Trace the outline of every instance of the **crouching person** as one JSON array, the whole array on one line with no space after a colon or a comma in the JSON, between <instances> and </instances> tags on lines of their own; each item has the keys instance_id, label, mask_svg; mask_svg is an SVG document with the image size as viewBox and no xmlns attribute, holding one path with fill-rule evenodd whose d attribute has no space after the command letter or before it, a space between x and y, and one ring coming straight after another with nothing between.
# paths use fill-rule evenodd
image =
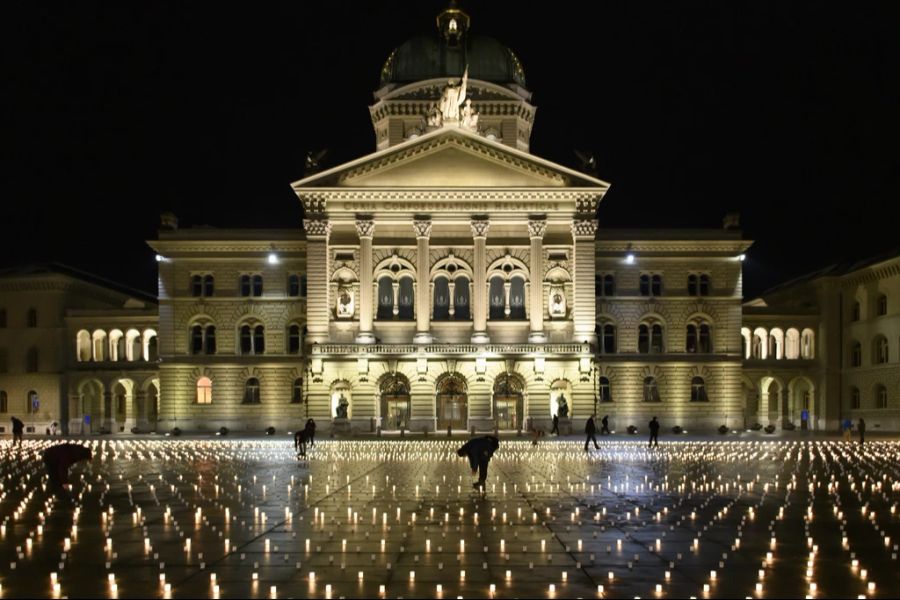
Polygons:
<instances>
[{"instance_id":1,"label":"crouching person","mask_svg":"<svg viewBox=\"0 0 900 600\"><path fill-rule=\"evenodd\" d=\"M485 487L488 465L494 453L499 447L499 438L490 435L471 439L457 451L458 456L468 458L473 475L477 472L479 477L478 482L473 484L473 488L484 491Z\"/></svg>"},{"instance_id":2,"label":"crouching person","mask_svg":"<svg viewBox=\"0 0 900 600\"><path fill-rule=\"evenodd\" d=\"M57 494L67 498L70 486L68 475L70 467L76 463L83 461L90 461L92 457L91 449L82 445L73 443L64 443L48 447L43 453L43 461L47 470L51 490Z\"/></svg>"}]
</instances>

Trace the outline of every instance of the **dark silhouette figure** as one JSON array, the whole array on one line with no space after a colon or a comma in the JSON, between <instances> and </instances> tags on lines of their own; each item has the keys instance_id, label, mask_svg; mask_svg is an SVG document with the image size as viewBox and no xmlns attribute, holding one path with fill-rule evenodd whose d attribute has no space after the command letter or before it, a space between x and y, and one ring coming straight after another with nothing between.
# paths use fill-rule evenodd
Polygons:
<instances>
[{"instance_id":1,"label":"dark silhouette figure","mask_svg":"<svg viewBox=\"0 0 900 600\"><path fill-rule=\"evenodd\" d=\"M81 461L90 461L92 457L91 450L83 445L72 443L65 443L52 446L43 451L43 461L47 470L50 486L53 492L60 495L67 496L67 489L69 485L68 476L69 468L74 464Z\"/></svg>"},{"instance_id":2,"label":"dark silhouette figure","mask_svg":"<svg viewBox=\"0 0 900 600\"><path fill-rule=\"evenodd\" d=\"M585 429L586 439L584 449L586 453L589 449L589 443L593 440L594 447L599 450L599 446L595 437L596 433L596 426L594 420L595 415L591 415L586 422Z\"/></svg>"},{"instance_id":3,"label":"dark silhouette figure","mask_svg":"<svg viewBox=\"0 0 900 600\"><path fill-rule=\"evenodd\" d=\"M24 424L21 420L14 416L10 418L12 423L13 445L18 444L20 447L22 442L24 430Z\"/></svg>"},{"instance_id":4,"label":"dark silhouette figure","mask_svg":"<svg viewBox=\"0 0 900 600\"><path fill-rule=\"evenodd\" d=\"M554 414L552 420L553 427L552 428L550 434L556 433L557 436L558 435L560 434L559 429L559 418L558 414Z\"/></svg>"},{"instance_id":5,"label":"dark silhouette figure","mask_svg":"<svg viewBox=\"0 0 900 600\"><path fill-rule=\"evenodd\" d=\"M534 428L536 429L532 429L532 443L533 447L538 445L539 438L543 436L544 432L541 430Z\"/></svg>"},{"instance_id":6,"label":"dark silhouette figure","mask_svg":"<svg viewBox=\"0 0 900 600\"><path fill-rule=\"evenodd\" d=\"M306 446L309 441L307 428L302 430L298 430L294 435L294 447L299 459L301 457L306 457Z\"/></svg>"},{"instance_id":7,"label":"dark silhouette figure","mask_svg":"<svg viewBox=\"0 0 900 600\"><path fill-rule=\"evenodd\" d=\"M609 419L607 414L601 419L601 435L610 435L611 433L609 426Z\"/></svg>"},{"instance_id":8,"label":"dark silhouette figure","mask_svg":"<svg viewBox=\"0 0 900 600\"><path fill-rule=\"evenodd\" d=\"M315 439L316 425L315 421L310 417L306 423L305 429L307 436L307 440L310 447L315 446Z\"/></svg>"},{"instance_id":9,"label":"dark silhouette figure","mask_svg":"<svg viewBox=\"0 0 900 600\"><path fill-rule=\"evenodd\" d=\"M456 451L459 457L467 457L474 475L477 470L479 477L478 482L473 484L473 488L484 491L487 477L487 471L490 460L494 453L499 447L499 438L489 435L482 437L474 438L470 440Z\"/></svg>"},{"instance_id":10,"label":"dark silhouette figure","mask_svg":"<svg viewBox=\"0 0 900 600\"><path fill-rule=\"evenodd\" d=\"M857 427L859 433L860 441L860 445L864 445L864 440L866 428L866 424L863 418L860 418Z\"/></svg>"},{"instance_id":11,"label":"dark silhouette figure","mask_svg":"<svg viewBox=\"0 0 900 600\"><path fill-rule=\"evenodd\" d=\"M649 442L648 447L658 447L658 437L660 426L656 416L654 416L648 425L650 432L650 438Z\"/></svg>"}]
</instances>

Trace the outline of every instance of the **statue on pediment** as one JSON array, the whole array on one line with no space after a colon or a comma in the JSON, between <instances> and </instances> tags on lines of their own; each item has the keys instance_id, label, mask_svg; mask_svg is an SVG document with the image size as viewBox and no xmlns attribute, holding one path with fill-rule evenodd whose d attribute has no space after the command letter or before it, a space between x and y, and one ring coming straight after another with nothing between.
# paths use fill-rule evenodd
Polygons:
<instances>
[{"instance_id":1,"label":"statue on pediment","mask_svg":"<svg viewBox=\"0 0 900 600\"><path fill-rule=\"evenodd\" d=\"M463 107L460 112L461 118L461 125L464 127L477 132L478 128L478 120L479 114L471 107L471 99L467 98Z\"/></svg>"},{"instance_id":2,"label":"statue on pediment","mask_svg":"<svg viewBox=\"0 0 900 600\"><path fill-rule=\"evenodd\" d=\"M460 118L460 108L466 100L466 92L468 76L468 67L466 67L462 78L459 84L455 84L453 80L449 80L447 85L443 90L441 98L438 103L438 108L441 114L442 122L459 122Z\"/></svg>"}]
</instances>

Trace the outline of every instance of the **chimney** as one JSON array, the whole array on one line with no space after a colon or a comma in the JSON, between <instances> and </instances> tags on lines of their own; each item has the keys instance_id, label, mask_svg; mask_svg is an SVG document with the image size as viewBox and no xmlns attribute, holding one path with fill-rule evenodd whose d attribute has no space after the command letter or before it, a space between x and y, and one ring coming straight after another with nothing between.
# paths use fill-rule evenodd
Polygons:
<instances>
[{"instance_id":1,"label":"chimney","mask_svg":"<svg viewBox=\"0 0 900 600\"><path fill-rule=\"evenodd\" d=\"M740 228L740 212L728 212L723 219L723 228L727 230L738 229Z\"/></svg>"},{"instance_id":2,"label":"chimney","mask_svg":"<svg viewBox=\"0 0 900 600\"><path fill-rule=\"evenodd\" d=\"M174 213L170 212L163 212L160 217L160 223L161 229L164 229L174 231L178 229L178 218Z\"/></svg>"}]
</instances>

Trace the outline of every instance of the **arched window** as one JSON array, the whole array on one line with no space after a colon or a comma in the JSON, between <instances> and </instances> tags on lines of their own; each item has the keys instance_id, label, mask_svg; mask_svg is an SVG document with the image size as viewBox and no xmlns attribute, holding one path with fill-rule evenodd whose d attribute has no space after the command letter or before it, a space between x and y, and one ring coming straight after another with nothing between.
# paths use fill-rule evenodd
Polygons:
<instances>
[{"instance_id":1,"label":"arched window","mask_svg":"<svg viewBox=\"0 0 900 600\"><path fill-rule=\"evenodd\" d=\"M448 279L444 277L437 277L434 281L433 312L433 320L446 320L450 318L449 307L450 309L450 291Z\"/></svg>"},{"instance_id":2,"label":"arched window","mask_svg":"<svg viewBox=\"0 0 900 600\"><path fill-rule=\"evenodd\" d=\"M875 398L876 408L881 409L888 409L888 399L887 390L885 386L880 384L877 384L874 389L874 394Z\"/></svg>"},{"instance_id":3,"label":"arched window","mask_svg":"<svg viewBox=\"0 0 900 600\"><path fill-rule=\"evenodd\" d=\"M298 378L293 381L291 400L291 403L295 404L299 404L303 402L303 378Z\"/></svg>"},{"instance_id":4,"label":"arched window","mask_svg":"<svg viewBox=\"0 0 900 600\"><path fill-rule=\"evenodd\" d=\"M709 296L711 292L711 280L709 275L705 274L701 274L699 278L699 296Z\"/></svg>"},{"instance_id":5,"label":"arched window","mask_svg":"<svg viewBox=\"0 0 900 600\"><path fill-rule=\"evenodd\" d=\"M258 378L249 378L246 382L243 403L246 404L260 404L260 384Z\"/></svg>"},{"instance_id":6,"label":"arched window","mask_svg":"<svg viewBox=\"0 0 900 600\"><path fill-rule=\"evenodd\" d=\"M250 275L245 274L240 276L240 295L243 297L250 297L252 292L251 279Z\"/></svg>"},{"instance_id":7,"label":"arched window","mask_svg":"<svg viewBox=\"0 0 900 600\"><path fill-rule=\"evenodd\" d=\"M394 315L394 295L393 284L391 278L387 276L383 276L378 281L378 301L377 318L388 320L392 319Z\"/></svg>"},{"instance_id":8,"label":"arched window","mask_svg":"<svg viewBox=\"0 0 900 600\"><path fill-rule=\"evenodd\" d=\"M8 413L8 397L6 391L0 391L0 413Z\"/></svg>"},{"instance_id":9,"label":"arched window","mask_svg":"<svg viewBox=\"0 0 900 600\"><path fill-rule=\"evenodd\" d=\"M492 320L506 318L506 295L503 277L498 276L490 278L489 289L489 318Z\"/></svg>"},{"instance_id":10,"label":"arched window","mask_svg":"<svg viewBox=\"0 0 900 600\"><path fill-rule=\"evenodd\" d=\"M287 287L288 291L288 296L293 297L299 296L300 288L300 281L299 276L295 274L288 275L288 283Z\"/></svg>"},{"instance_id":11,"label":"arched window","mask_svg":"<svg viewBox=\"0 0 900 600\"><path fill-rule=\"evenodd\" d=\"M263 294L263 279L262 275L257 274L252 276L252 295L255 297L261 297Z\"/></svg>"},{"instance_id":12,"label":"arched window","mask_svg":"<svg viewBox=\"0 0 900 600\"><path fill-rule=\"evenodd\" d=\"M791 328L786 331L785 338L785 359L796 359L800 358L800 332L795 328Z\"/></svg>"},{"instance_id":13,"label":"arched window","mask_svg":"<svg viewBox=\"0 0 900 600\"><path fill-rule=\"evenodd\" d=\"M687 353L696 353L698 350L698 335L697 326L693 324L688 324L687 327L686 346L685 346Z\"/></svg>"},{"instance_id":14,"label":"arched window","mask_svg":"<svg viewBox=\"0 0 900 600\"><path fill-rule=\"evenodd\" d=\"M469 320L471 317L470 289L470 283L468 278L463 276L459 276L454 279L453 293L452 295L454 300L453 309L454 310L453 317L456 320Z\"/></svg>"},{"instance_id":15,"label":"arched window","mask_svg":"<svg viewBox=\"0 0 900 600\"><path fill-rule=\"evenodd\" d=\"M37 414L40 408L39 397L37 392L31 389L27 394L27 399L26 412L29 414Z\"/></svg>"},{"instance_id":16,"label":"arched window","mask_svg":"<svg viewBox=\"0 0 900 600\"><path fill-rule=\"evenodd\" d=\"M301 349L301 330L300 326L296 324L292 324L289 328L288 333L288 354L299 354Z\"/></svg>"},{"instance_id":17,"label":"arched window","mask_svg":"<svg viewBox=\"0 0 900 600\"><path fill-rule=\"evenodd\" d=\"M705 323L701 323L699 330L699 352L704 353L711 353L713 350L712 339L710 326Z\"/></svg>"},{"instance_id":18,"label":"arched window","mask_svg":"<svg viewBox=\"0 0 900 600\"><path fill-rule=\"evenodd\" d=\"M648 376L644 378L643 387L643 402L661 402L658 386L655 377Z\"/></svg>"},{"instance_id":19,"label":"arched window","mask_svg":"<svg viewBox=\"0 0 900 600\"><path fill-rule=\"evenodd\" d=\"M412 320L414 317L414 308L415 296L412 277L404 277L399 280L398 301L398 308L397 317L401 320Z\"/></svg>"},{"instance_id":20,"label":"arched window","mask_svg":"<svg viewBox=\"0 0 900 600\"><path fill-rule=\"evenodd\" d=\"M142 350L141 333L135 329L130 329L125 333L126 353L126 359L129 361L134 361L139 360L142 354Z\"/></svg>"},{"instance_id":21,"label":"arched window","mask_svg":"<svg viewBox=\"0 0 900 600\"><path fill-rule=\"evenodd\" d=\"M214 277L210 274L206 274L203 279L203 292L204 296L208 297L212 297L214 294Z\"/></svg>"},{"instance_id":22,"label":"arched window","mask_svg":"<svg viewBox=\"0 0 900 600\"><path fill-rule=\"evenodd\" d=\"M613 400L611 392L611 386L609 378L602 375L599 379L599 396L600 402L607 403L612 402Z\"/></svg>"},{"instance_id":23,"label":"arched window","mask_svg":"<svg viewBox=\"0 0 900 600\"><path fill-rule=\"evenodd\" d=\"M664 353L664 348L663 329L662 325L655 323L650 324L646 323L640 325L639 330L639 352L644 353Z\"/></svg>"},{"instance_id":24,"label":"arched window","mask_svg":"<svg viewBox=\"0 0 900 600\"><path fill-rule=\"evenodd\" d=\"M650 276L646 274L641 274L639 281L639 292L641 296L650 296Z\"/></svg>"},{"instance_id":25,"label":"arched window","mask_svg":"<svg viewBox=\"0 0 900 600\"><path fill-rule=\"evenodd\" d=\"M851 315L851 321L855 322L860 320L861 312L861 307L860 302L856 301L852 304Z\"/></svg>"},{"instance_id":26,"label":"arched window","mask_svg":"<svg viewBox=\"0 0 900 600\"><path fill-rule=\"evenodd\" d=\"M689 296L695 296L699 295L698 288L698 278L696 274L689 274L688 277L688 284L687 284Z\"/></svg>"},{"instance_id":27,"label":"arched window","mask_svg":"<svg viewBox=\"0 0 900 600\"><path fill-rule=\"evenodd\" d=\"M617 352L616 344L616 329L614 325L610 323L607 323L602 326L602 336L601 353L606 354L612 354Z\"/></svg>"},{"instance_id":28,"label":"arched window","mask_svg":"<svg viewBox=\"0 0 900 600\"><path fill-rule=\"evenodd\" d=\"M212 404L212 383L210 378L204 376L199 378L197 382L197 395L196 404Z\"/></svg>"},{"instance_id":29,"label":"arched window","mask_svg":"<svg viewBox=\"0 0 900 600\"><path fill-rule=\"evenodd\" d=\"M510 281L509 306L509 319L526 319L525 301L524 279L520 277L513 277Z\"/></svg>"},{"instance_id":30,"label":"arched window","mask_svg":"<svg viewBox=\"0 0 900 600\"><path fill-rule=\"evenodd\" d=\"M858 342L854 342L851 344L850 355L850 367L860 367L862 362L861 359L861 344Z\"/></svg>"},{"instance_id":31,"label":"arched window","mask_svg":"<svg viewBox=\"0 0 900 600\"><path fill-rule=\"evenodd\" d=\"M242 355L248 355L263 354L265 351L265 345L264 326L260 324L253 326L246 324L240 327L239 344L240 350Z\"/></svg>"},{"instance_id":32,"label":"arched window","mask_svg":"<svg viewBox=\"0 0 900 600\"><path fill-rule=\"evenodd\" d=\"M193 275L191 278L191 295L194 297L201 297L203 294L203 280L201 275Z\"/></svg>"},{"instance_id":33,"label":"arched window","mask_svg":"<svg viewBox=\"0 0 900 600\"><path fill-rule=\"evenodd\" d=\"M662 280L661 275L655 274L651 276L651 296L661 296L662 284Z\"/></svg>"},{"instance_id":34,"label":"arched window","mask_svg":"<svg viewBox=\"0 0 900 600\"><path fill-rule=\"evenodd\" d=\"M27 327L32 328L36 328L38 325L37 321L38 319L37 314L37 310L33 308L29 308L27 315Z\"/></svg>"},{"instance_id":35,"label":"arched window","mask_svg":"<svg viewBox=\"0 0 900 600\"><path fill-rule=\"evenodd\" d=\"M199 355L204 353L204 329L202 325L196 324L191 329L191 339L190 346L192 355Z\"/></svg>"},{"instance_id":36,"label":"arched window","mask_svg":"<svg viewBox=\"0 0 900 600\"><path fill-rule=\"evenodd\" d=\"M92 352L91 334L86 330L80 330L76 337L76 342L77 358L78 362L87 362L91 360Z\"/></svg>"},{"instance_id":37,"label":"arched window","mask_svg":"<svg viewBox=\"0 0 900 600\"><path fill-rule=\"evenodd\" d=\"M889 362L888 346L888 342L886 338L882 336L878 336L874 341L873 356L873 364L885 364Z\"/></svg>"},{"instance_id":38,"label":"arched window","mask_svg":"<svg viewBox=\"0 0 900 600\"><path fill-rule=\"evenodd\" d=\"M876 316L882 316L887 315L888 310L887 301L887 296L883 294L879 294L876 300Z\"/></svg>"},{"instance_id":39,"label":"arched window","mask_svg":"<svg viewBox=\"0 0 900 600\"><path fill-rule=\"evenodd\" d=\"M26 372L30 373L34 373L38 372L39 368L39 357L38 350L36 347L32 347L27 351L26 362Z\"/></svg>"},{"instance_id":40,"label":"arched window","mask_svg":"<svg viewBox=\"0 0 900 600\"><path fill-rule=\"evenodd\" d=\"M149 330L144 332L144 344L145 346L144 359L149 362L156 362L158 359L158 337L154 331Z\"/></svg>"},{"instance_id":41,"label":"arched window","mask_svg":"<svg viewBox=\"0 0 900 600\"><path fill-rule=\"evenodd\" d=\"M7 326L7 312L5 308L1 308L3 309L0 309L0 328L6 328Z\"/></svg>"},{"instance_id":42,"label":"arched window","mask_svg":"<svg viewBox=\"0 0 900 600\"><path fill-rule=\"evenodd\" d=\"M855 387L850 388L851 408L854 409L860 409L861 405L860 390Z\"/></svg>"},{"instance_id":43,"label":"arched window","mask_svg":"<svg viewBox=\"0 0 900 600\"><path fill-rule=\"evenodd\" d=\"M753 335L751 343L751 355L753 359L762 359L763 355L763 345L762 341L758 335Z\"/></svg>"},{"instance_id":44,"label":"arched window","mask_svg":"<svg viewBox=\"0 0 900 600\"><path fill-rule=\"evenodd\" d=\"M814 339L814 333L812 329L807 328L803 330L801 337L801 357L804 359L811 359L815 358Z\"/></svg>"},{"instance_id":45,"label":"arched window","mask_svg":"<svg viewBox=\"0 0 900 600\"><path fill-rule=\"evenodd\" d=\"M705 386L705 382L703 378L698 376L692 377L691 388L691 402L708 402L708 398Z\"/></svg>"},{"instance_id":46,"label":"arched window","mask_svg":"<svg viewBox=\"0 0 900 600\"><path fill-rule=\"evenodd\" d=\"M300 297L307 297L307 279L306 275L301 275L300 280Z\"/></svg>"}]
</instances>

